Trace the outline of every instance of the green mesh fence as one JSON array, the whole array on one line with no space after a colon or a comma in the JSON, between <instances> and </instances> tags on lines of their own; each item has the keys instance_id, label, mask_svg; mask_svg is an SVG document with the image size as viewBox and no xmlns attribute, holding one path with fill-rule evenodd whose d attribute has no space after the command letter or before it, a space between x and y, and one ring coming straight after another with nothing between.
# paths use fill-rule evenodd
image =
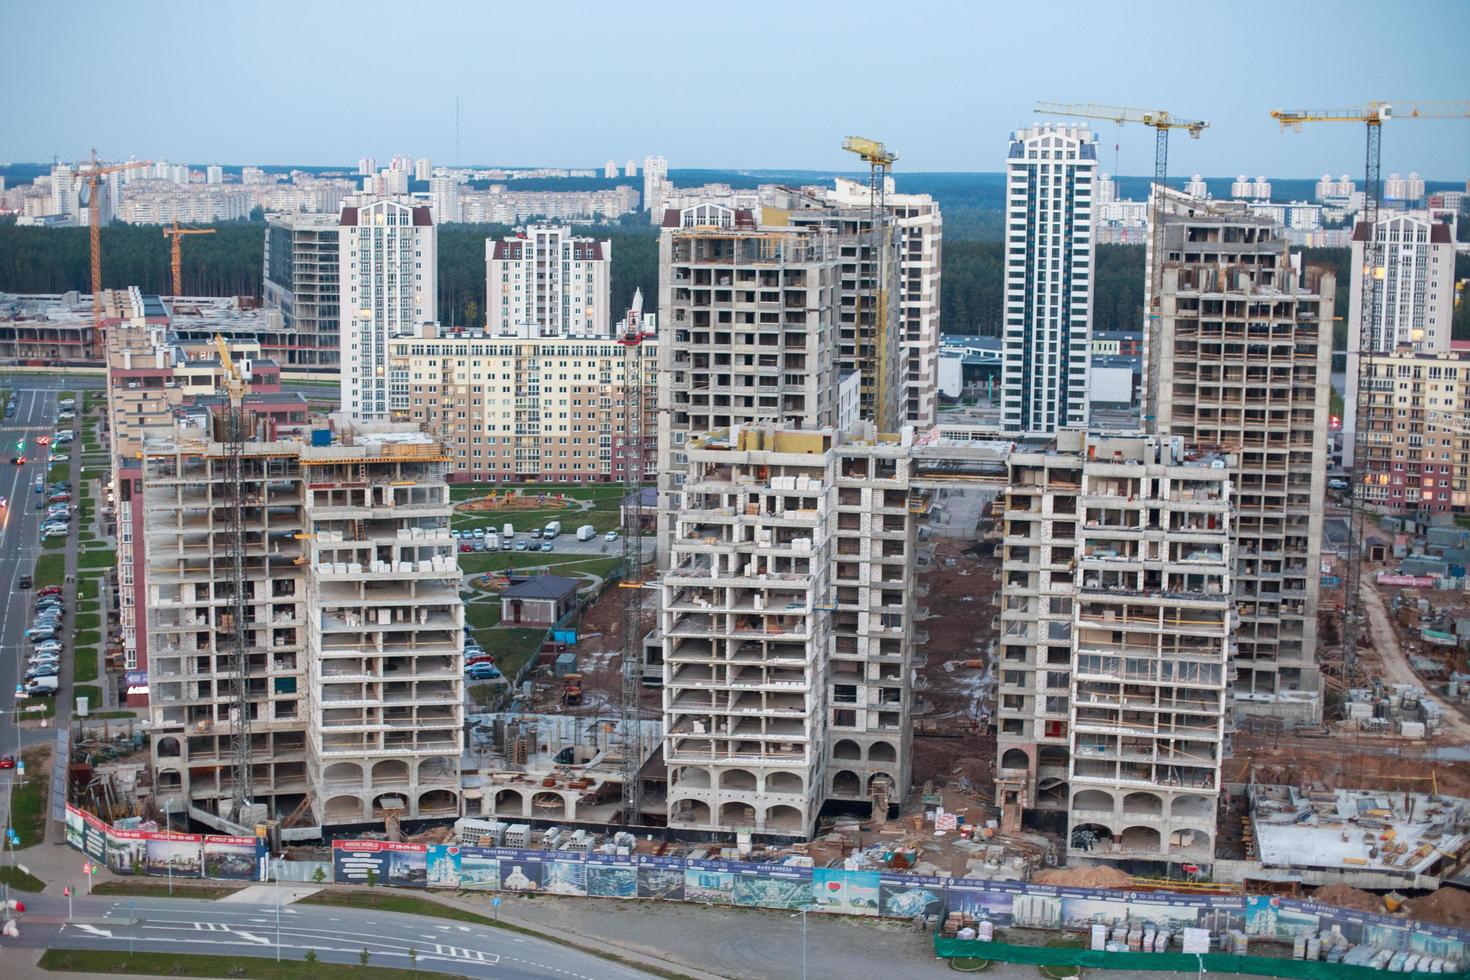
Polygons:
<instances>
[{"instance_id":1,"label":"green mesh fence","mask_svg":"<svg viewBox=\"0 0 1470 980\"><path fill-rule=\"evenodd\" d=\"M995 942L953 939L935 936L934 943L936 955L946 958L965 957L983 960L1051 966L1076 966L1130 972L1157 971L1197 972L1202 968L1207 971L1316 980L1381 980L1388 973L1368 967L1318 961L1304 961L1222 954L1147 953L1113 952L1064 947L1021 946ZM1391 976L1421 980L1456 978L1470 980L1470 972L1434 973L1417 971L1410 973L1395 973Z\"/></svg>"}]
</instances>

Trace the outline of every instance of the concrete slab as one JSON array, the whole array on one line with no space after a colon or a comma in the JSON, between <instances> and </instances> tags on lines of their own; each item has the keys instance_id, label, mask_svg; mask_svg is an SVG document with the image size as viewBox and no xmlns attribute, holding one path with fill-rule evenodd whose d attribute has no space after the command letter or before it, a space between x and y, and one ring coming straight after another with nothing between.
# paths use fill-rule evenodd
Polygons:
<instances>
[{"instance_id":1,"label":"concrete slab","mask_svg":"<svg viewBox=\"0 0 1470 980\"><path fill-rule=\"evenodd\" d=\"M263 905L286 904L300 900L322 890L321 886L298 884L257 884L246 887L219 900L219 902Z\"/></svg>"}]
</instances>

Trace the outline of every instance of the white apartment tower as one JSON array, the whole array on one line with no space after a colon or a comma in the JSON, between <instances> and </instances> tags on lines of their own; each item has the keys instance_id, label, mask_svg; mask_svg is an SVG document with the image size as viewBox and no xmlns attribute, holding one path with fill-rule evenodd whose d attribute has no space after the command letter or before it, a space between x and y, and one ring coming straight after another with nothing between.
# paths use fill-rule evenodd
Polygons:
<instances>
[{"instance_id":1,"label":"white apartment tower","mask_svg":"<svg viewBox=\"0 0 1470 980\"><path fill-rule=\"evenodd\" d=\"M1066 426L1085 426L1088 418L1088 380L1094 264L1092 193L1097 166L1095 138L1087 127L1062 124L1038 124L1013 134L1007 161L1005 313L1002 422L1007 432L1045 434Z\"/></svg>"},{"instance_id":2,"label":"white apartment tower","mask_svg":"<svg viewBox=\"0 0 1470 980\"><path fill-rule=\"evenodd\" d=\"M1431 220L1426 212L1384 212L1379 215L1376 231L1377 249L1383 272L1378 282L1370 327L1372 349L1377 353L1391 353L1407 346L1417 353L1439 354L1448 351L1455 298L1454 287L1455 247L1449 226ZM1367 222L1359 222L1354 230L1351 267L1353 271L1348 312L1347 392L1356 392L1363 326L1362 321L1363 275L1369 230ZM1356 430L1356 397L1345 398L1343 459L1350 466L1354 457L1353 434Z\"/></svg>"},{"instance_id":3,"label":"white apartment tower","mask_svg":"<svg viewBox=\"0 0 1470 980\"><path fill-rule=\"evenodd\" d=\"M429 188L429 197L433 213L433 219L436 226L451 223L457 223L461 220L460 207L460 184L458 178L447 176L432 176L428 178Z\"/></svg>"},{"instance_id":4,"label":"white apartment tower","mask_svg":"<svg viewBox=\"0 0 1470 980\"><path fill-rule=\"evenodd\" d=\"M610 326L610 259L611 241L575 236L567 225L528 225L506 239L486 239L486 299L487 325L492 333L547 337L607 337Z\"/></svg>"},{"instance_id":5,"label":"white apartment tower","mask_svg":"<svg viewBox=\"0 0 1470 980\"><path fill-rule=\"evenodd\" d=\"M57 163L52 167L51 178L51 214L67 214L71 212L74 201L74 170L69 164Z\"/></svg>"},{"instance_id":6,"label":"white apartment tower","mask_svg":"<svg viewBox=\"0 0 1470 980\"><path fill-rule=\"evenodd\" d=\"M645 211L651 212L655 224L660 223L663 207L663 201L672 188L667 176L668 166L666 159L661 156L646 156L643 161L643 193L642 204Z\"/></svg>"},{"instance_id":7,"label":"white apartment tower","mask_svg":"<svg viewBox=\"0 0 1470 980\"><path fill-rule=\"evenodd\" d=\"M339 264L341 359L341 408L348 416L368 420L387 420L394 405L389 389L387 338L415 334L417 325L437 320L436 231L429 206L388 199L371 199L343 207L340 218Z\"/></svg>"}]
</instances>

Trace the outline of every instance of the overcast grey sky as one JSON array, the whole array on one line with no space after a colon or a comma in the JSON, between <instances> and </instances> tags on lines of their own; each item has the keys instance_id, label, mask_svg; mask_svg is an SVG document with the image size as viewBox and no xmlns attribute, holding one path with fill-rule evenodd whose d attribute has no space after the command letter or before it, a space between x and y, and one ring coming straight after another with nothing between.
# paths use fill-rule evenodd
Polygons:
<instances>
[{"instance_id":1,"label":"overcast grey sky","mask_svg":"<svg viewBox=\"0 0 1470 980\"><path fill-rule=\"evenodd\" d=\"M1434 0L1398 5L1280 0L1001 3L925 0L602 2L235 0L0 3L0 76L7 106L0 127L0 161L77 158L95 145L103 155L204 163L343 164L402 153L455 163L455 96L461 103L460 163L589 166L660 152L678 167L851 169L840 139L850 133L882 139L901 153L900 170L1000 170L1007 131L1032 119L1035 99L1156 106L1213 123L1198 143L1177 136L1171 145L1171 174L1310 176L1363 170L1363 132L1358 125L1325 124L1284 135L1266 114L1273 107L1337 107L1384 99L1470 98L1470 1ZM1470 169L1470 121L1391 123L1384 140L1384 172L1416 170L1434 179L1464 179ZM1104 167L1113 169L1113 142L1121 142L1121 173L1152 172L1152 131L1102 123Z\"/></svg>"}]
</instances>

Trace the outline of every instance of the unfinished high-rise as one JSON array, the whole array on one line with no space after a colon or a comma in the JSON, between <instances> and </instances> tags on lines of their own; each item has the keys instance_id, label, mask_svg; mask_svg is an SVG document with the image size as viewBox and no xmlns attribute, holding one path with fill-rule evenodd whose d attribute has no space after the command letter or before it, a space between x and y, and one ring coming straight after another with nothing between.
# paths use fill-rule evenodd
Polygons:
<instances>
[{"instance_id":1,"label":"unfinished high-rise","mask_svg":"<svg viewBox=\"0 0 1470 980\"><path fill-rule=\"evenodd\" d=\"M911 707L909 680L914 599L905 582L913 561L914 529L908 505L910 448L894 440L844 438L832 430L796 430L770 426L737 426L690 438L682 508L673 518L671 564L661 580L660 608L664 670L665 757L670 770L668 825L682 829L806 837L825 802L885 814L908 790Z\"/></svg>"},{"instance_id":2,"label":"unfinished high-rise","mask_svg":"<svg viewBox=\"0 0 1470 980\"><path fill-rule=\"evenodd\" d=\"M1090 438L1079 430L1062 430L1053 448L1012 453L1005 496L996 793L1003 831L1029 826L1067 833L1070 854L1094 858L1207 860L1212 854L1220 769L1227 729L1233 611L1231 595L1231 489L1227 457L1187 449L1180 439Z\"/></svg>"},{"instance_id":3,"label":"unfinished high-rise","mask_svg":"<svg viewBox=\"0 0 1470 980\"><path fill-rule=\"evenodd\" d=\"M252 766L249 798L289 830L380 821L391 814L408 818L458 815L462 722L463 613L456 589L460 574L448 528L447 458L438 445L415 430L386 425L344 430L335 445L255 439L245 442L240 462L245 580L232 582L230 458L202 409L169 429L147 433L141 464L149 609L151 757L158 808L229 832L234 737L248 726ZM236 587L245 597L249 717L240 725L232 659Z\"/></svg>"},{"instance_id":4,"label":"unfinished high-rise","mask_svg":"<svg viewBox=\"0 0 1470 980\"><path fill-rule=\"evenodd\" d=\"M839 389L835 358L837 256L832 232L823 229L760 225L754 213L711 204L666 212L660 244L660 341L658 353L659 566L666 564L674 514L679 510L688 439L694 435L758 421L781 422L800 428L817 428L835 422Z\"/></svg>"},{"instance_id":5,"label":"unfinished high-rise","mask_svg":"<svg viewBox=\"0 0 1470 980\"><path fill-rule=\"evenodd\" d=\"M1297 269L1279 224L1252 214L1244 203L1204 201L1170 191L1164 196L1163 263L1160 300L1159 433L1182 438L1184 444L1229 453L1236 508L1233 582L1239 618L1234 691L1237 711L1311 723L1321 718L1321 680L1317 657L1317 621L1326 476L1332 330L1336 282L1332 273Z\"/></svg>"}]
</instances>

